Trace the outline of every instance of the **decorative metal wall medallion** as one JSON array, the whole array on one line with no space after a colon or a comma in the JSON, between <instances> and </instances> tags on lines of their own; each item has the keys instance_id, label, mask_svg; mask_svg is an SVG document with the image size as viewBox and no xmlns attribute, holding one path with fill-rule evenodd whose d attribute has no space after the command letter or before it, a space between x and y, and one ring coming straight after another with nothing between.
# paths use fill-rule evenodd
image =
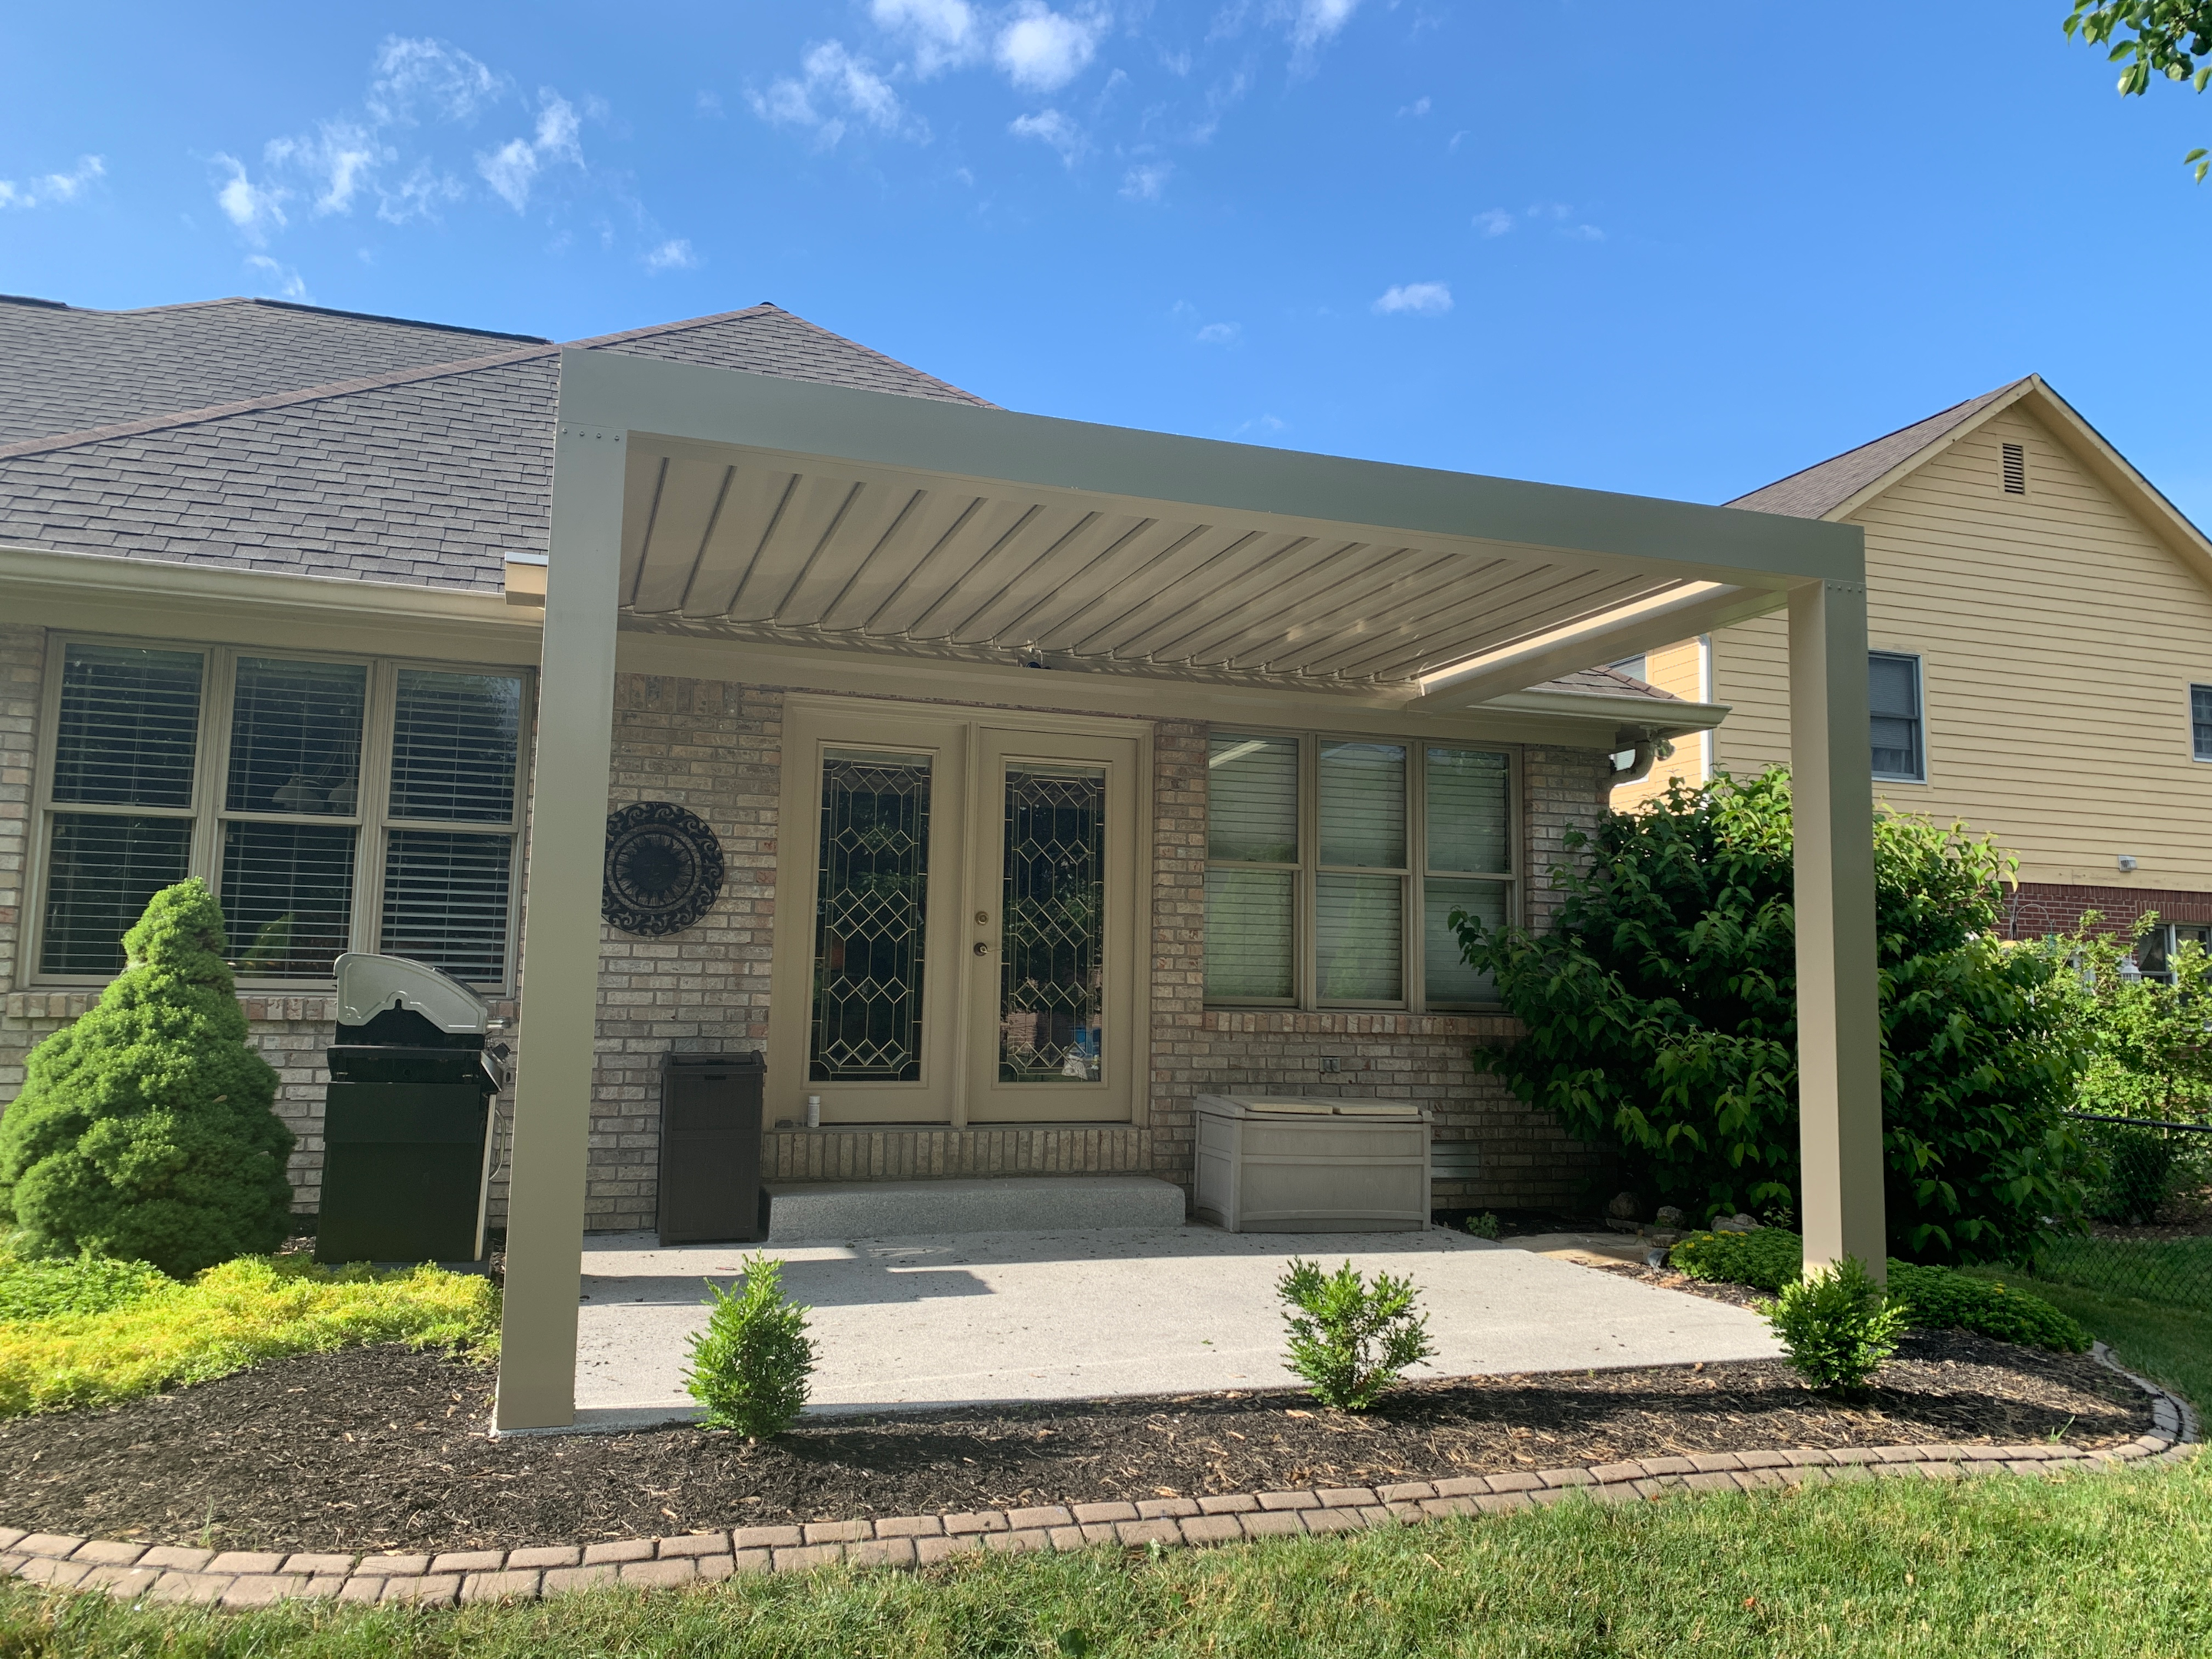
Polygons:
<instances>
[{"instance_id":1,"label":"decorative metal wall medallion","mask_svg":"<svg viewBox=\"0 0 2212 1659\"><path fill-rule=\"evenodd\" d=\"M718 898L724 875L724 860L719 841L709 826L690 811L669 802L641 802L618 808L608 815L602 905L603 918L622 931L650 937L665 936L693 926L710 909Z\"/></svg>"}]
</instances>

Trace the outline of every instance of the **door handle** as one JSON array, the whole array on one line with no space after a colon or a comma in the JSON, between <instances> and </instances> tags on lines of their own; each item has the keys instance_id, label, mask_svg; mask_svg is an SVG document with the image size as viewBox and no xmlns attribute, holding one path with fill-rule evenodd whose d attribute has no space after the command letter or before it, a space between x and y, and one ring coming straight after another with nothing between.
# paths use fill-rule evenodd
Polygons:
<instances>
[{"instance_id":1,"label":"door handle","mask_svg":"<svg viewBox=\"0 0 2212 1659\"><path fill-rule=\"evenodd\" d=\"M990 952L990 946L985 942L976 942L973 947L973 953L978 957L988 957Z\"/></svg>"}]
</instances>

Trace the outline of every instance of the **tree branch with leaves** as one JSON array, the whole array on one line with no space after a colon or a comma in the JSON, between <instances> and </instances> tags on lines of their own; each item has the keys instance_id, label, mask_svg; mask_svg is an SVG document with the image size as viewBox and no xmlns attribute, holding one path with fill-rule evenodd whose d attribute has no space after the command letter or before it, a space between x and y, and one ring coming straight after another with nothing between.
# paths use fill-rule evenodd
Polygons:
<instances>
[{"instance_id":1,"label":"tree branch with leaves","mask_svg":"<svg viewBox=\"0 0 2212 1659\"><path fill-rule=\"evenodd\" d=\"M2092 46L2108 46L2108 61L2125 64L2116 88L2122 96L2145 94L2154 73L2173 82L2187 82L2200 94L2212 82L2212 0L2077 0L2062 26L2066 34ZM2212 171L2212 149L2199 146L2184 157L2200 185Z\"/></svg>"}]
</instances>

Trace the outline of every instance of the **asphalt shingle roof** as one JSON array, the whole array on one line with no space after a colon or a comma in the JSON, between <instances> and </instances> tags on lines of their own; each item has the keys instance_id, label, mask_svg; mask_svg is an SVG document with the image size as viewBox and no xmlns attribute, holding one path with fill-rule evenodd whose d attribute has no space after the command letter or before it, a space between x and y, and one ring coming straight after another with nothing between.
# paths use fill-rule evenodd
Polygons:
<instances>
[{"instance_id":1,"label":"asphalt shingle roof","mask_svg":"<svg viewBox=\"0 0 2212 1659\"><path fill-rule=\"evenodd\" d=\"M64 434L399 370L475 357L537 339L250 299L228 299L131 311L99 311L13 300L0 301L0 444Z\"/></svg>"},{"instance_id":2,"label":"asphalt shingle roof","mask_svg":"<svg viewBox=\"0 0 2212 1659\"><path fill-rule=\"evenodd\" d=\"M544 552L547 545L559 349L460 336L467 357L252 399L0 446L0 544L410 585L498 591L507 554ZM582 342L578 345L981 405L983 400L768 305L724 315Z\"/></svg>"},{"instance_id":3,"label":"asphalt shingle roof","mask_svg":"<svg viewBox=\"0 0 2212 1659\"><path fill-rule=\"evenodd\" d=\"M1740 508L1813 519L1822 518L1889 471L1935 443L2021 383L2015 381L1779 480L1725 504Z\"/></svg>"}]
</instances>

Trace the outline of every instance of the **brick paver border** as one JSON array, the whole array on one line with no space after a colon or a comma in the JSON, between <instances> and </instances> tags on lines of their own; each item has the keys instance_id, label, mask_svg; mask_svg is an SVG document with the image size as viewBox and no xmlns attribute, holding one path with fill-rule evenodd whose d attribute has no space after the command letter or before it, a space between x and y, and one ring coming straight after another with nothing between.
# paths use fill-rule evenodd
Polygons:
<instances>
[{"instance_id":1,"label":"brick paver border","mask_svg":"<svg viewBox=\"0 0 2212 1659\"><path fill-rule=\"evenodd\" d=\"M1987 1447L1935 1444L1715 1453L1352 1488L1258 1492L775 1526L588 1544L403 1555L226 1552L87 1539L0 1527L0 1572L52 1588L103 1592L125 1601L202 1602L242 1609L292 1598L441 1604L534 1598L601 1586L672 1587L712 1583L736 1575L807 1571L840 1562L856 1567L915 1568L964 1552L1200 1546L1417 1522L1440 1516L1522 1510L1582 1494L1601 1502L1635 1502L1679 1491L1747 1491L1880 1477L1955 1479L2007 1472L2038 1475L2184 1459L2201 1444L2201 1424L2189 1403L2114 1364L2100 1343L2095 1354L2149 1395L2153 1430L2120 1446L2084 1452L2058 1443Z\"/></svg>"}]
</instances>

